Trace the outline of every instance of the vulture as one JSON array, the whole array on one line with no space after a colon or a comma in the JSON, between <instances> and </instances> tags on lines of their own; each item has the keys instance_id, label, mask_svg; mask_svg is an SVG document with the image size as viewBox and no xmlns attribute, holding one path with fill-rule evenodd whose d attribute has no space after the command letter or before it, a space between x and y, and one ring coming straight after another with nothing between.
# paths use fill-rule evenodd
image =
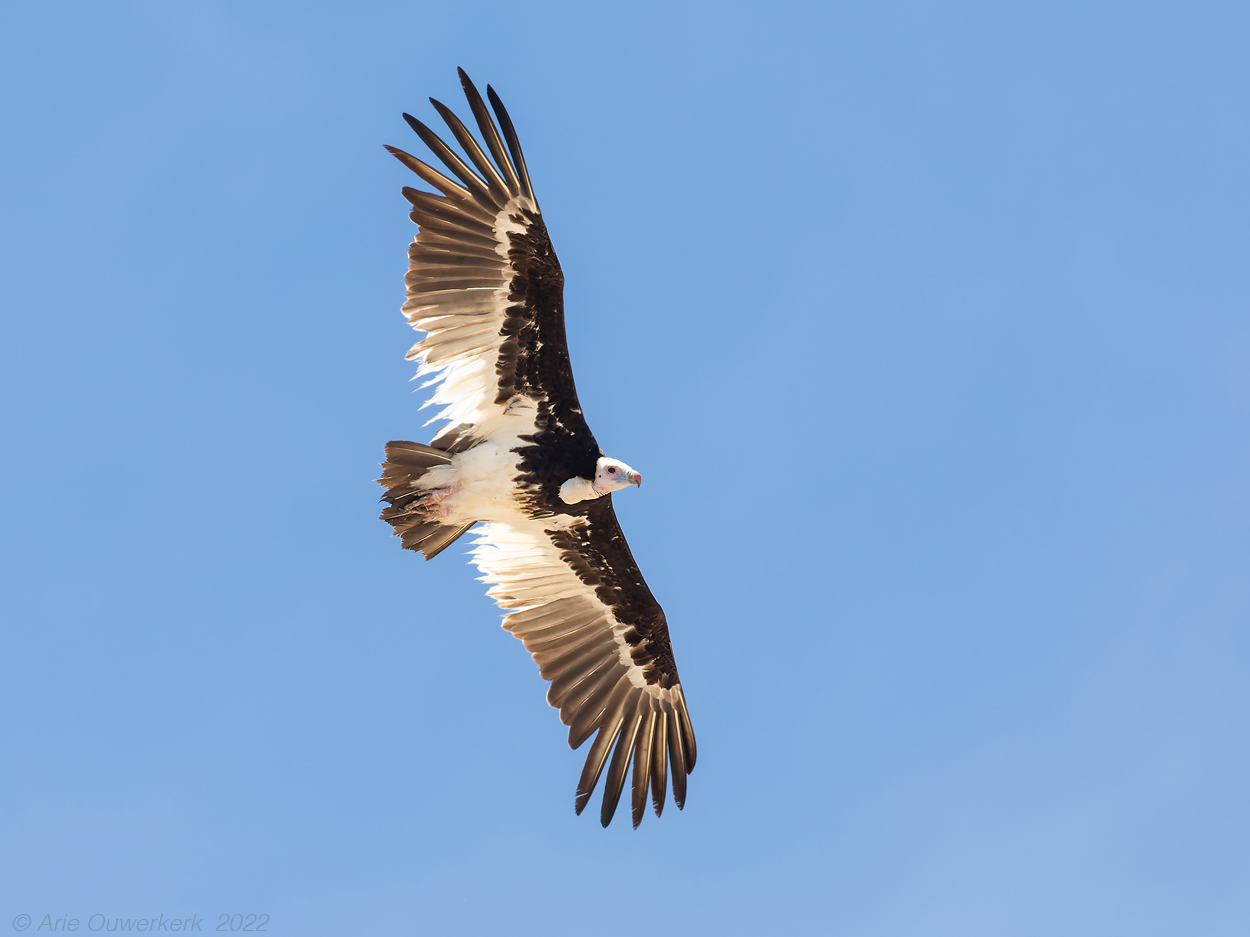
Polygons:
<instances>
[{"instance_id":1,"label":"vulture","mask_svg":"<svg viewBox=\"0 0 1250 937\"><path fill-rule=\"evenodd\" d=\"M487 593L504 610L503 627L521 640L550 686L546 699L569 728L569 744L575 750L593 737L576 790L575 810L580 815L603 775L602 826L610 824L632 765L632 820L639 826L649 794L657 817L662 813L669 782L678 808L684 807L688 775L696 763L696 745L663 610L650 591L631 553L613 510L612 493L641 483L641 474L621 460L606 456L588 426L576 393L564 327L563 275L538 205L513 123L494 89L486 87L492 113L462 68L458 74L481 141L446 106L430 98L461 153L409 113L402 116L450 175L393 146L387 150L436 192L402 188L419 231L410 246L405 314L412 327L426 334L406 355L435 389L427 403L442 407L432 421L446 421L428 444L393 440L384 447L382 515L404 546L431 559L476 525L472 560L491 586Z\"/></svg>"}]
</instances>

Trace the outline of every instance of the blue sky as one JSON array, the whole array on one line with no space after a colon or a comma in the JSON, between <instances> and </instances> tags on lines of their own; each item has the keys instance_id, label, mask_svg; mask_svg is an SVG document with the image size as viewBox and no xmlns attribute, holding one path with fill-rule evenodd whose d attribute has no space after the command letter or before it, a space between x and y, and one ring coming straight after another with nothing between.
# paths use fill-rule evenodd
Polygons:
<instances>
[{"instance_id":1,"label":"blue sky","mask_svg":"<svg viewBox=\"0 0 1250 937\"><path fill-rule=\"evenodd\" d=\"M1250 633L1250 264L1250 13L1238 3L501 3L49 2L0 11L3 342L0 751L0 932L18 915L127 917L267 913L276 934L795 934L871 937L1218 937L1243 933L1250 911ZM514 117L565 275L570 345L584 407L602 445L648 478L615 500L635 554L667 613L700 747L686 811L607 829L571 810L579 763L522 647L508 634L457 547L428 563L402 550L376 515L382 442L428 436L403 354L414 339L398 312L410 225L399 189L413 179L381 146L421 147L399 114L432 118L428 94L461 109L455 66L499 90Z\"/></svg>"}]
</instances>

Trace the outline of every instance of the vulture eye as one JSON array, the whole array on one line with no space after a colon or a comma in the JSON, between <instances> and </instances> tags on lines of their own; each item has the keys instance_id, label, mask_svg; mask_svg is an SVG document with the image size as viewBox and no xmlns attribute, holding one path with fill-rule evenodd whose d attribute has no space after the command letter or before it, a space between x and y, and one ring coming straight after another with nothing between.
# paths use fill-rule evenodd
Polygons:
<instances>
[{"instance_id":1,"label":"vulture eye","mask_svg":"<svg viewBox=\"0 0 1250 937\"><path fill-rule=\"evenodd\" d=\"M618 471L616 467L608 467L606 471L610 474L614 474Z\"/></svg>"}]
</instances>

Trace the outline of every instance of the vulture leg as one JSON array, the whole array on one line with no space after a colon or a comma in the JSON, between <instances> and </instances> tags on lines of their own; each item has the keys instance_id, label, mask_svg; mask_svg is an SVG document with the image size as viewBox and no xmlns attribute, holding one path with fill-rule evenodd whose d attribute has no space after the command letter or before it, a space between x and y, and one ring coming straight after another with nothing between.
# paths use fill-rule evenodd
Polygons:
<instances>
[{"instance_id":1,"label":"vulture leg","mask_svg":"<svg viewBox=\"0 0 1250 937\"><path fill-rule=\"evenodd\" d=\"M450 513L448 509L438 506L441 501L462 489L461 483L448 487L430 490L412 502L408 508L408 513L429 516L446 516Z\"/></svg>"}]
</instances>

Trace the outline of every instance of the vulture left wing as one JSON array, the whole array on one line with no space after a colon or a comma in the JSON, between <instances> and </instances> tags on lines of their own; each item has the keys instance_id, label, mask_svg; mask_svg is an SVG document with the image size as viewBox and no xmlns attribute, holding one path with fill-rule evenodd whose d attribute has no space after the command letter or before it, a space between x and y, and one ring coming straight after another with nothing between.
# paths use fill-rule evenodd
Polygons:
<instances>
[{"instance_id":1,"label":"vulture left wing","mask_svg":"<svg viewBox=\"0 0 1250 937\"><path fill-rule=\"evenodd\" d=\"M386 149L443 195L403 188L420 231L410 247L405 313L412 326L428 333L406 356L422 361L418 376L431 374L438 388L428 403L444 406L435 418L451 421L432 443L437 448L456 452L487 436L509 407L524 402L542 407L540 424L576 441L579 463L593 463L600 452L581 414L568 357L563 311L563 275L532 190L522 152L509 116L492 88L487 92L503 133L502 137L474 85L460 69L461 82L490 157L456 116L439 101L431 100L468 157L471 167L422 122L405 113L404 118L459 182L394 146Z\"/></svg>"},{"instance_id":2,"label":"vulture left wing","mask_svg":"<svg viewBox=\"0 0 1250 937\"><path fill-rule=\"evenodd\" d=\"M677 806L684 806L687 773L693 769L696 757L695 741L675 663L664 613L645 583L621 531L609 495L591 502L583 516L538 518L483 526L473 556L492 588L487 592L507 612L503 627L522 640L551 686L547 698L569 729L569 745L576 749L595 734L577 790L576 811L581 814L609 758L600 819L605 828L615 812L632 759L632 820L636 828L644 813L649 787L656 816L662 812L669 773Z\"/></svg>"}]
</instances>

